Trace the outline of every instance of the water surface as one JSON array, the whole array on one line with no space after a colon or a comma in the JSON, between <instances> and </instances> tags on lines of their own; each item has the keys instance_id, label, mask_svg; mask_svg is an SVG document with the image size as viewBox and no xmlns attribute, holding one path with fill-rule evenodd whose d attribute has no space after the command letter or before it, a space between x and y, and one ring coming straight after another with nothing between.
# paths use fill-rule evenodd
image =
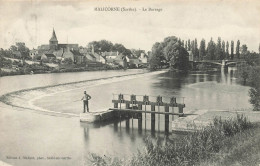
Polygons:
<instances>
[{"instance_id":1,"label":"water surface","mask_svg":"<svg viewBox=\"0 0 260 166\"><path fill-rule=\"evenodd\" d=\"M155 132L151 132L151 123L149 114L142 122L142 130L138 129L138 120L134 119L118 121L104 124L90 124L80 123L78 117L68 117L44 115L29 111L25 109L14 109L1 104L0 120L1 132L0 146L1 148L0 159L9 163L16 165L82 165L89 160L89 153L96 153L100 155L108 155L120 157L126 157L138 151L136 150L144 145L143 138L146 135L164 138L164 116L156 117ZM57 93L37 99L32 103L37 106L48 110L60 112L78 114L82 112L82 105L81 101L75 101L81 98L85 89L92 97L90 104L90 109L95 111L105 108L113 107L111 100L118 97L114 94L122 93L127 94L149 95L153 101L155 96L160 95L164 96L163 100L167 102L169 97L174 96L178 98L176 102L184 102L186 105L184 111L205 109L210 110L222 110L247 109L251 107L248 101L248 88L237 84L234 78L235 70L230 69L225 72L197 73L192 73L184 75L168 72L156 75L144 75L141 77L132 77L125 79L117 78L98 81L90 86L84 86L68 91L59 92L57 87ZM73 78L77 81L82 79L77 77L77 73L61 73L58 78L55 74L39 76L36 78L43 80L47 77L53 79L53 81L46 80L46 84L42 81L34 82L35 78L26 77L26 81L33 82L25 85L28 88L59 83L63 83L72 80L66 78ZM65 161L61 160L7 160L6 155L20 156L24 155L39 156L69 156L71 159ZM104 77L109 75L102 72L96 72L89 75L87 79ZM4 81L0 79L1 87L6 80L20 82L23 77L20 76L16 77L9 77ZM22 86L15 83L11 83L19 90ZM13 91L13 89L6 89L0 93ZM170 134L169 138L171 139L177 135ZM89 74L90 73L80 73L81 76ZM117 75L116 71L110 76ZM3 85L7 88L11 87Z\"/></svg>"}]
</instances>

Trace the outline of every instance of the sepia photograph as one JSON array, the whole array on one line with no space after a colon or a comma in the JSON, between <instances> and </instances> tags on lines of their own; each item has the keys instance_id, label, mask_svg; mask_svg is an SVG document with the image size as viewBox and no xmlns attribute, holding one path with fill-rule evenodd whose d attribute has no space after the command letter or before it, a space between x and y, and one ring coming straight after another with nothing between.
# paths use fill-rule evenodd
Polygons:
<instances>
[{"instance_id":1,"label":"sepia photograph","mask_svg":"<svg viewBox=\"0 0 260 166\"><path fill-rule=\"evenodd\" d=\"M260 166L260 161L260 1L256 0L53 0L0 0L0 166L233 166Z\"/></svg>"}]
</instances>

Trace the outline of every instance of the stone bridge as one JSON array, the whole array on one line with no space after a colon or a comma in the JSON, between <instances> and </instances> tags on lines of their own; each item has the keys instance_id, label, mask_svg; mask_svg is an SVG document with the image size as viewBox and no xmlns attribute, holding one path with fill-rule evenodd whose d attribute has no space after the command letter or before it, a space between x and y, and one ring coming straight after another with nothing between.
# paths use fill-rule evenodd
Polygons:
<instances>
[{"instance_id":1,"label":"stone bridge","mask_svg":"<svg viewBox=\"0 0 260 166\"><path fill-rule=\"evenodd\" d=\"M207 63L211 64L220 65L222 67L228 67L229 65L241 63L245 63L245 61L243 60L203 60L199 61L189 61L195 63L195 64L198 63L196 64L201 63Z\"/></svg>"}]
</instances>

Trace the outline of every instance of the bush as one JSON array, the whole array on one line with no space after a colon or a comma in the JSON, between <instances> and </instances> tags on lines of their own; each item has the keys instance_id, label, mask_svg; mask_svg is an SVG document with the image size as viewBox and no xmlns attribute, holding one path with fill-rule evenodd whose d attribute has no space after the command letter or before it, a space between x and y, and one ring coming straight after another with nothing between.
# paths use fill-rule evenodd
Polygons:
<instances>
[{"instance_id":1,"label":"bush","mask_svg":"<svg viewBox=\"0 0 260 166\"><path fill-rule=\"evenodd\" d=\"M237 115L236 119L227 120L223 120L220 118L215 118L211 126L207 127L200 131L196 131L192 133L188 133L186 136L182 137L175 138L173 142L167 140L163 141L158 139L155 141L148 137L144 138L145 144L145 151L139 152L131 158L127 160L114 160L109 157L101 157L92 153L91 160L94 165L105 165L109 166L122 165L130 165L128 166L137 165L143 166L160 165L168 166L177 165L194 165L200 162L205 161L209 159L225 147L225 139L229 138L240 132L244 131L253 127L252 123L249 122L245 116L241 115Z\"/></svg>"},{"instance_id":2,"label":"bush","mask_svg":"<svg viewBox=\"0 0 260 166\"><path fill-rule=\"evenodd\" d=\"M253 106L253 111L260 111L260 88L250 88L249 93L250 98L249 101Z\"/></svg>"}]
</instances>

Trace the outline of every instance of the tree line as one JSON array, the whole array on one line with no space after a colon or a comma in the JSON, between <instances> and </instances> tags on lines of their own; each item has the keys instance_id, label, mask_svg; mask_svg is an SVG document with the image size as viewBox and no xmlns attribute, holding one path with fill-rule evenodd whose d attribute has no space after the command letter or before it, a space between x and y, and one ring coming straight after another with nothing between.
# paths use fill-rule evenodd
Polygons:
<instances>
[{"instance_id":1,"label":"tree line","mask_svg":"<svg viewBox=\"0 0 260 166\"><path fill-rule=\"evenodd\" d=\"M11 45L9 49L5 49L1 48L0 51L0 55L6 57L20 59L31 59L31 57L29 55L30 50L29 49L24 42L18 42L14 45ZM21 55L14 54L15 52L19 52L20 54Z\"/></svg>"},{"instance_id":2,"label":"tree line","mask_svg":"<svg viewBox=\"0 0 260 166\"><path fill-rule=\"evenodd\" d=\"M199 47L196 37L193 41L189 39L185 41L178 38L174 36L164 38L163 42L156 42L153 46L151 51L152 55L150 58L150 65L151 71L161 67L166 63L167 63L172 67L179 70L187 70L189 66L188 63L189 59L189 55L193 55L193 61L208 60L235 60L242 59L250 61L252 54L258 54L254 52L249 52L246 44L241 45L239 40L236 41L236 47L233 39L231 42L227 41L221 40L221 37L218 37L217 42L214 42L212 38L210 40L206 45L205 39L201 39ZM260 43L259 45L259 54L260 52Z\"/></svg>"},{"instance_id":3,"label":"tree line","mask_svg":"<svg viewBox=\"0 0 260 166\"><path fill-rule=\"evenodd\" d=\"M116 43L114 44L110 41L105 40L102 40L98 41L93 41L89 43L88 42L87 48L90 49L92 49L93 46L95 52L101 54L103 52L111 52L109 51L115 52L117 51L122 54L126 56L130 57L132 54L131 50L126 48L124 45ZM88 50L90 51L92 50Z\"/></svg>"},{"instance_id":4,"label":"tree line","mask_svg":"<svg viewBox=\"0 0 260 166\"><path fill-rule=\"evenodd\" d=\"M216 44L211 37L210 41L207 43L207 47L205 39L200 40L200 46L198 47L197 39L192 40L192 42L189 38L185 43L185 46L184 46L187 51L191 51L193 55L195 60L222 60L227 59L225 60L231 59L229 60L238 59L245 59L246 57L249 53L248 48L246 44L241 45L240 47L240 40L236 40L236 46L235 48L235 43L232 39L230 42L228 41L221 40L221 37L218 37ZM184 41L182 41L182 45L184 45ZM259 52L260 50L260 44L259 46Z\"/></svg>"}]
</instances>

